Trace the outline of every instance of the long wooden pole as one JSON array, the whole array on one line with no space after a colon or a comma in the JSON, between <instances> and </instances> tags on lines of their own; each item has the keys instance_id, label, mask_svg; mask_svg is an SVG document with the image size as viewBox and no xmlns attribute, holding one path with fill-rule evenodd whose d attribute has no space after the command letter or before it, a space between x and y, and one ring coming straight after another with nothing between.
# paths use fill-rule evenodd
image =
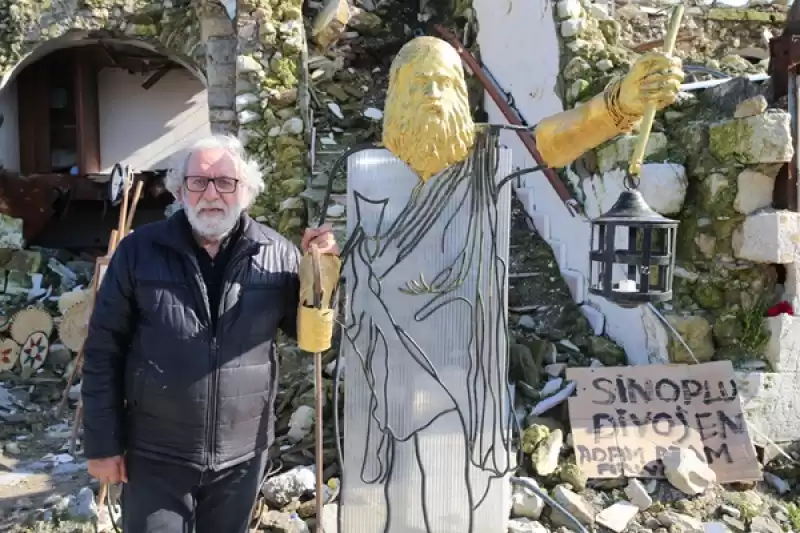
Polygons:
<instances>
[{"instance_id":1,"label":"long wooden pole","mask_svg":"<svg viewBox=\"0 0 800 533\"><path fill-rule=\"evenodd\" d=\"M124 237L131 231L138 204L141 197L143 185L143 181L138 181L134 188L134 192L132 200L132 204L128 213L124 233Z\"/></svg>"},{"instance_id":2,"label":"long wooden pole","mask_svg":"<svg viewBox=\"0 0 800 533\"><path fill-rule=\"evenodd\" d=\"M650 104L645 108L639 131L639 136L632 155L629 167L629 173L631 177L638 177L641 171L641 167L655 116L656 110L655 104ZM672 14L667 34L664 40L664 53L669 56L673 53L680 24L684 11L684 7L681 3L675 6Z\"/></svg>"},{"instance_id":3,"label":"long wooden pole","mask_svg":"<svg viewBox=\"0 0 800 533\"><path fill-rule=\"evenodd\" d=\"M316 489L316 505L317 533L324 533L322 523L324 503L324 450L323 411L324 385L322 373L322 353L317 351L314 355L315 369L315 408L316 412L315 431ZM321 293L322 289L321 278L321 262L319 248L312 243L311 247L314 281L314 307L321 308Z\"/></svg>"},{"instance_id":4,"label":"long wooden pole","mask_svg":"<svg viewBox=\"0 0 800 533\"><path fill-rule=\"evenodd\" d=\"M125 180L123 187L123 199L120 211L117 228L111 231L106 255L110 257L115 251L121 240L131 231L133 220L142 192L143 182L139 181L135 186L133 202L129 209L130 175L124 176ZM83 416L83 405L82 398L79 398L73 423L69 447L69 453L74 455L79 431ZM68 396L70 388L82 365L84 353L82 346L76 358L76 363L70 376L60 404L57 411L59 415ZM98 491L97 505L102 505L108 494L108 484L103 483ZM93 303L98 283L93 283L93 290L90 296ZM99 275L99 271L94 273L95 277Z\"/></svg>"}]
</instances>

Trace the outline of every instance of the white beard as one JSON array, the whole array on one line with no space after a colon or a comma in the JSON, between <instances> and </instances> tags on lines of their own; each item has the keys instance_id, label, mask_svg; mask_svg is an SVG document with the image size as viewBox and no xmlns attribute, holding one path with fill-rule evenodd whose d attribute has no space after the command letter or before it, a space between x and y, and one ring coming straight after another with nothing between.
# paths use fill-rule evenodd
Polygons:
<instances>
[{"instance_id":1,"label":"white beard","mask_svg":"<svg viewBox=\"0 0 800 533\"><path fill-rule=\"evenodd\" d=\"M211 240L220 240L230 232L235 226L241 214L242 210L238 204L231 206L227 205L220 200L215 202L207 202L201 200L196 206L192 207L188 205L184 204L184 209L189 222L195 232L202 237ZM221 209L223 213L216 213L200 212L201 210L213 208Z\"/></svg>"}]
</instances>

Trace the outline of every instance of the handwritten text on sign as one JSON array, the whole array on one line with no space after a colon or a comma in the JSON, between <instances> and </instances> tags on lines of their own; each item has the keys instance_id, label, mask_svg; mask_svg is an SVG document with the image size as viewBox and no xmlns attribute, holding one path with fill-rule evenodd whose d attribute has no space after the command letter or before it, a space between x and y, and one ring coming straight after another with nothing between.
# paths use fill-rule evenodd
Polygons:
<instances>
[{"instance_id":1,"label":"handwritten text on sign","mask_svg":"<svg viewBox=\"0 0 800 533\"><path fill-rule=\"evenodd\" d=\"M741 407L736 380L730 362L722 361L696 365L651 365L630 367L580 368L569 369L567 378L576 382L576 396L568 400L576 458L581 469L590 477L663 477L663 466L660 460L669 450L677 447L692 449L713 468L720 483L761 479L761 473Z\"/></svg>"}]
</instances>

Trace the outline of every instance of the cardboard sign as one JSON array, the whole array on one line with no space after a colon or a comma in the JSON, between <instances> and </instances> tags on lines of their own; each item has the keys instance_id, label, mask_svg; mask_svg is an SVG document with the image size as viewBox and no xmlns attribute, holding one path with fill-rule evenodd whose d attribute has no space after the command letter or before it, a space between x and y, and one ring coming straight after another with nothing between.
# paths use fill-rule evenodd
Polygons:
<instances>
[{"instance_id":1,"label":"cardboard sign","mask_svg":"<svg viewBox=\"0 0 800 533\"><path fill-rule=\"evenodd\" d=\"M576 383L576 395L568 400L577 465L591 478L639 477L648 478L664 477L661 459L671 448L690 448L715 471L719 483L761 480L761 471L743 414L732 364L728 361L690 365L651 365L624 367L569 368L566 377Z\"/></svg>"}]
</instances>

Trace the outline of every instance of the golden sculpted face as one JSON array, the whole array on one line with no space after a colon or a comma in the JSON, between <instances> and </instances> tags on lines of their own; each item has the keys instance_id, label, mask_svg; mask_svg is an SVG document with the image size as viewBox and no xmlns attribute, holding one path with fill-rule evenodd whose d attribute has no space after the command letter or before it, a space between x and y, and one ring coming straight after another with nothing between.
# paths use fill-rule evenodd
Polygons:
<instances>
[{"instance_id":1,"label":"golden sculpted face","mask_svg":"<svg viewBox=\"0 0 800 533\"><path fill-rule=\"evenodd\" d=\"M470 114L467 89L460 57L452 46L437 38L425 36L416 38L404 45L392 63L383 124L383 144L397 157L407 164L425 181L454 164L464 160L469 154L475 139L475 127Z\"/></svg>"}]
</instances>

